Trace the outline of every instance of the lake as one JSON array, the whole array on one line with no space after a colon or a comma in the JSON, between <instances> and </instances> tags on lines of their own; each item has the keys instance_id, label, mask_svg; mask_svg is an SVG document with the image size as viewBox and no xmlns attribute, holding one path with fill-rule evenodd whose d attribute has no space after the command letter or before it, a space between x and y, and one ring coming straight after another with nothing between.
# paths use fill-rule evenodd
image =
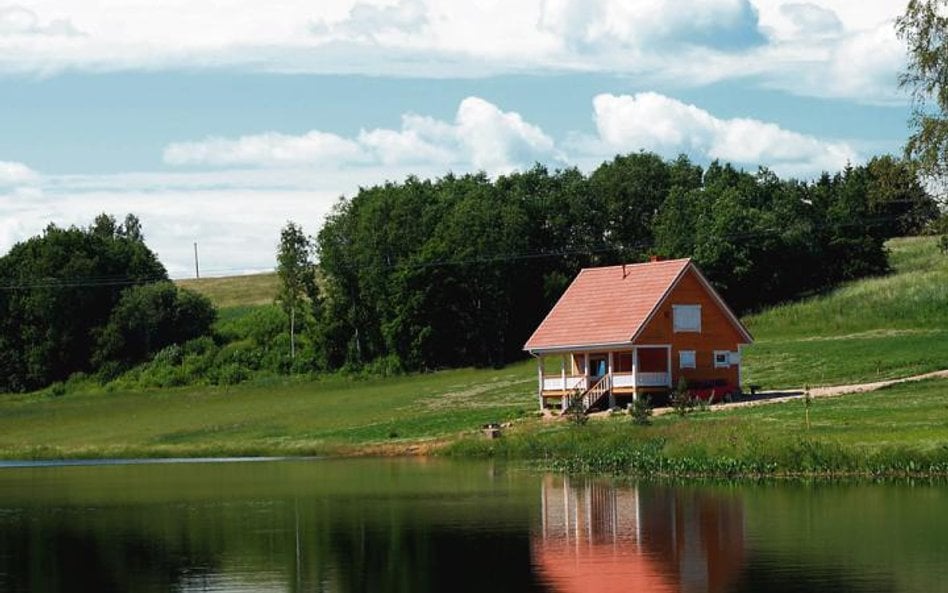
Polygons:
<instances>
[{"instance_id":1,"label":"lake","mask_svg":"<svg viewBox=\"0 0 948 593\"><path fill-rule=\"evenodd\" d=\"M781 482L726 484L630 482L545 475L497 464L424 459L299 460L0 467L0 592L223 591L588 592L925 592L948 591L948 486L929 483L815 483Z\"/></svg>"}]
</instances>

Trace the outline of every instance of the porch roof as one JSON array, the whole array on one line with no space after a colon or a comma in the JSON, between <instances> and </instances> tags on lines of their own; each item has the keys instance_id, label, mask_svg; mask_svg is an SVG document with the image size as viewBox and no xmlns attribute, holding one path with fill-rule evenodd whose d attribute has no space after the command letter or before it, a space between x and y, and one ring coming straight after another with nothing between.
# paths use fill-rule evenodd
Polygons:
<instances>
[{"instance_id":1,"label":"porch roof","mask_svg":"<svg viewBox=\"0 0 948 593\"><path fill-rule=\"evenodd\" d=\"M691 263L690 258L582 269L563 295L524 346L524 349L532 352L570 347L582 348L596 345L630 343L653 312Z\"/></svg>"}]
</instances>

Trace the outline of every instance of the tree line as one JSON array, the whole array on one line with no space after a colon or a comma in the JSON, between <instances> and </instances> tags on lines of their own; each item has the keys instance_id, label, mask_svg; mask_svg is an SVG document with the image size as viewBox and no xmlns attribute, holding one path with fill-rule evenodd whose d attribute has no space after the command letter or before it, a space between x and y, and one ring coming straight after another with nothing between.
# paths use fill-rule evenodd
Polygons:
<instances>
[{"instance_id":1,"label":"tree line","mask_svg":"<svg viewBox=\"0 0 948 593\"><path fill-rule=\"evenodd\" d=\"M782 179L765 168L753 174L716 161L704 168L683 156L670 161L648 152L616 156L587 175L575 168L551 171L542 166L492 179L483 174L449 175L431 181L414 178L360 189L351 199L341 198L311 243L295 223L285 227L278 258L314 275L317 281L282 294L313 368L365 367L419 370L466 365L501 365L522 356L521 346L580 268L643 261L650 255L693 258L736 311L745 312L826 289L846 280L887 272L886 238L919 232L938 215L937 205L919 182L911 164L885 155L812 181Z\"/></svg>"},{"instance_id":2,"label":"tree line","mask_svg":"<svg viewBox=\"0 0 948 593\"><path fill-rule=\"evenodd\" d=\"M167 272L145 243L139 219L130 213L120 225L112 215L102 214L88 227L61 228L51 224L40 235L15 245L0 261L0 392L20 391L41 388L77 373L96 373L107 379L145 360L170 344L181 343L209 332L217 312L204 296L175 287L168 279Z\"/></svg>"}]
</instances>

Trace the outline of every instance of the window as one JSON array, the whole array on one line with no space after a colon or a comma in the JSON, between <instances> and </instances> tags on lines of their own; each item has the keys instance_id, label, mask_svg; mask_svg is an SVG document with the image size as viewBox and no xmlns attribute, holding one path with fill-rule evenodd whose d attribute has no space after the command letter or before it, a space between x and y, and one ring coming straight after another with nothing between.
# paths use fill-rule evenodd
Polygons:
<instances>
[{"instance_id":1,"label":"window","mask_svg":"<svg viewBox=\"0 0 948 593\"><path fill-rule=\"evenodd\" d=\"M728 351L714 351L714 368L725 368L731 366L731 353Z\"/></svg>"},{"instance_id":2,"label":"window","mask_svg":"<svg viewBox=\"0 0 948 593\"><path fill-rule=\"evenodd\" d=\"M673 328L675 332L701 332L701 305L673 305Z\"/></svg>"},{"instance_id":3,"label":"window","mask_svg":"<svg viewBox=\"0 0 948 593\"><path fill-rule=\"evenodd\" d=\"M688 368L696 368L696 360L695 351L691 350L680 350L679 353L679 367L683 369Z\"/></svg>"}]
</instances>

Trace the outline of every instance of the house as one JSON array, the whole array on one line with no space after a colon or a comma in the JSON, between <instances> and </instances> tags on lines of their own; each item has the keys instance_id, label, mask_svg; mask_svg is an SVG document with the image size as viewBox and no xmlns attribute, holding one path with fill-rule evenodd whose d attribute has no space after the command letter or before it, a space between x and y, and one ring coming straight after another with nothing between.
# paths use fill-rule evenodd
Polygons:
<instances>
[{"instance_id":1,"label":"house","mask_svg":"<svg viewBox=\"0 0 948 593\"><path fill-rule=\"evenodd\" d=\"M690 259L658 261L655 257L651 262L582 269L523 347L538 360L540 406L559 404L564 410L573 394L581 394L585 411L597 406L615 406L619 400L629 401L645 393L668 393L683 376L693 391L703 390L704 397L722 397L725 393L737 390L741 382L741 347L752 342L750 334Z\"/></svg>"}]
</instances>

